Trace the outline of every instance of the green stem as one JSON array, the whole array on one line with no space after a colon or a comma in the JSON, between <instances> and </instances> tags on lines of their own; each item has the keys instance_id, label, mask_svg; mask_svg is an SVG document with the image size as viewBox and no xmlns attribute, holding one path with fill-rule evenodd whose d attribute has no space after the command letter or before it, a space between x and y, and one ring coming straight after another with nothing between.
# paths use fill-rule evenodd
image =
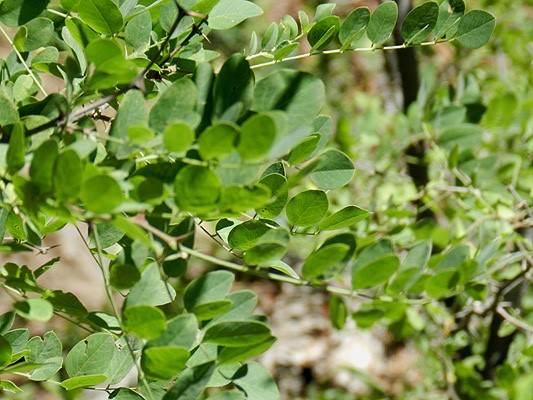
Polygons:
<instances>
[{"instance_id":1,"label":"green stem","mask_svg":"<svg viewBox=\"0 0 533 400\"><path fill-rule=\"evenodd\" d=\"M23 65L26 70L30 76L34 81L41 92L47 97L47 93L31 69L26 63L20 52L18 51L13 42L9 36L1 26L0 27L0 31L6 39L12 48L15 52L19 60Z\"/></svg>"},{"instance_id":2,"label":"green stem","mask_svg":"<svg viewBox=\"0 0 533 400\"><path fill-rule=\"evenodd\" d=\"M95 244L97 249L98 259L99 260L98 264L100 268L103 278L106 292L109 302L116 317L120 324L122 331L122 323L120 314L112 292L112 289L107 276L104 269L103 264L103 258L102 249L100 243L99 235L97 229L93 229L94 234ZM146 388L148 396L150 400L155 400L152 393L147 380L142 370L139 365L135 362L138 373L139 379L142 381ZM128 349L133 360L135 360L135 356L134 351L126 337L125 341L128 347Z\"/></svg>"},{"instance_id":3,"label":"green stem","mask_svg":"<svg viewBox=\"0 0 533 400\"><path fill-rule=\"evenodd\" d=\"M307 286L323 290L330 293L337 294L349 297L355 297L374 298L372 297L353 290L338 287L330 285L319 285L315 284L310 281L283 275L262 271L255 270L248 267L214 257L183 246L181 246L181 250L192 256L232 270L245 273L272 280L299 286Z\"/></svg>"},{"instance_id":4,"label":"green stem","mask_svg":"<svg viewBox=\"0 0 533 400\"><path fill-rule=\"evenodd\" d=\"M277 60L272 60L267 62L256 64L251 66L251 69L255 69L273 65L282 62L292 61L317 55L324 55L341 54L347 52L372 52L378 50L397 50L409 47L426 46L436 45L434 44L447 42L450 40L443 40L441 41L437 41L423 42L416 45L408 45L404 44L378 47L368 47L349 49L344 50L340 49L336 49L319 51L310 52L293 56L291 56ZM263 56L272 57L272 54L266 52L262 52L246 57L247 60L251 60L258 57Z\"/></svg>"}]
</instances>

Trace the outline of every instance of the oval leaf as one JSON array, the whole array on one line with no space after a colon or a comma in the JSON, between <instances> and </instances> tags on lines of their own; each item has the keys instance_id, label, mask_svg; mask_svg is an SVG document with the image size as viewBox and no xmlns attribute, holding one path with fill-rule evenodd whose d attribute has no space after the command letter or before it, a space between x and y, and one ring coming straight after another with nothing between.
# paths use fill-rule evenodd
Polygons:
<instances>
[{"instance_id":1,"label":"oval leaf","mask_svg":"<svg viewBox=\"0 0 533 400\"><path fill-rule=\"evenodd\" d=\"M355 173L355 168L353 163L347 155L340 151L335 149L324 152L318 159L319 165L310 175L311 178L318 187L325 190L330 190L339 188L350 182Z\"/></svg>"},{"instance_id":2,"label":"oval leaf","mask_svg":"<svg viewBox=\"0 0 533 400\"><path fill-rule=\"evenodd\" d=\"M375 9L370 18L367 29L367 35L374 46L379 46L385 42L391 35L395 27L398 16L398 7L395 1L388 1L381 4Z\"/></svg>"},{"instance_id":3,"label":"oval leaf","mask_svg":"<svg viewBox=\"0 0 533 400\"><path fill-rule=\"evenodd\" d=\"M222 346L237 347L252 345L263 342L271 336L270 328L264 323L256 321L223 321L209 327L205 333L203 341L206 343L210 343Z\"/></svg>"},{"instance_id":4,"label":"oval leaf","mask_svg":"<svg viewBox=\"0 0 533 400\"><path fill-rule=\"evenodd\" d=\"M321 221L327 212L329 206L329 202L326 193L321 190L310 190L299 193L288 202L286 209L287 218L293 225L305 227L314 225Z\"/></svg>"},{"instance_id":5,"label":"oval leaf","mask_svg":"<svg viewBox=\"0 0 533 400\"><path fill-rule=\"evenodd\" d=\"M364 219L370 215L370 212L364 209L360 208L356 206L348 206L331 215L322 222L319 227L320 230L335 230L340 229L351 226Z\"/></svg>"},{"instance_id":6,"label":"oval leaf","mask_svg":"<svg viewBox=\"0 0 533 400\"><path fill-rule=\"evenodd\" d=\"M321 248L312 253L305 261L302 268L302 274L304 278L312 280L319 277L329 270L334 268L343 260L350 249L348 245L341 243L336 243Z\"/></svg>"},{"instance_id":7,"label":"oval leaf","mask_svg":"<svg viewBox=\"0 0 533 400\"><path fill-rule=\"evenodd\" d=\"M483 10L472 10L463 16L460 21L458 27L456 39L464 46L472 49L476 49L481 47L487 43L491 36L495 26L495 16Z\"/></svg>"},{"instance_id":8,"label":"oval leaf","mask_svg":"<svg viewBox=\"0 0 533 400\"><path fill-rule=\"evenodd\" d=\"M439 14L439 7L437 3L433 1L429 1L421 4L410 11L405 18L402 24L401 31L402 36L406 44L416 43L420 43L426 39L434 28L435 28Z\"/></svg>"},{"instance_id":9,"label":"oval leaf","mask_svg":"<svg viewBox=\"0 0 533 400\"><path fill-rule=\"evenodd\" d=\"M115 2L111 0L85 0L79 3L79 8L78 12L81 19L97 32L110 36L120 31L124 23L122 14L119 8Z\"/></svg>"}]
</instances>

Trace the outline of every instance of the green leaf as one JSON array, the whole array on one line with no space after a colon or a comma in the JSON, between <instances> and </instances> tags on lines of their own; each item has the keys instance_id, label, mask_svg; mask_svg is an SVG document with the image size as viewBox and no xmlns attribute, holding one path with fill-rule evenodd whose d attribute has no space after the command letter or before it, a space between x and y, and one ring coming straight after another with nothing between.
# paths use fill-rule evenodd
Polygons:
<instances>
[{"instance_id":1,"label":"green leaf","mask_svg":"<svg viewBox=\"0 0 533 400\"><path fill-rule=\"evenodd\" d=\"M332 326L336 329L339 330L343 329L347 319L348 313L348 309L342 297L334 295L331 295L329 301L329 309L330 321L332 322Z\"/></svg>"},{"instance_id":2,"label":"green leaf","mask_svg":"<svg viewBox=\"0 0 533 400\"><path fill-rule=\"evenodd\" d=\"M481 127L473 124L467 124L465 123L452 126L444 130L444 131L439 138L439 143L445 148L449 150L453 149L453 147L458 146L461 150L468 147L477 147L481 143L483 131Z\"/></svg>"},{"instance_id":3,"label":"green leaf","mask_svg":"<svg viewBox=\"0 0 533 400\"><path fill-rule=\"evenodd\" d=\"M307 35L307 39L311 47L311 52L324 49L329 44L340 29L340 21L339 17L330 15L321 19L315 23L309 31Z\"/></svg>"},{"instance_id":4,"label":"green leaf","mask_svg":"<svg viewBox=\"0 0 533 400\"><path fill-rule=\"evenodd\" d=\"M158 338L167 328L165 315L160 309L149 306L140 305L138 306L131 306L125 309L123 313L123 324L124 330L141 338L150 339Z\"/></svg>"},{"instance_id":5,"label":"green leaf","mask_svg":"<svg viewBox=\"0 0 533 400\"><path fill-rule=\"evenodd\" d=\"M386 282L398 269L400 265L398 257L394 255L386 255L376 259L365 265L360 267L354 267L354 271L352 275L352 285L354 289L369 288L378 286Z\"/></svg>"},{"instance_id":6,"label":"green leaf","mask_svg":"<svg viewBox=\"0 0 533 400\"><path fill-rule=\"evenodd\" d=\"M5 126L14 124L19 121L19 115L17 109L13 103L7 98L3 92L0 92L0 126ZM13 137L13 132L12 135Z\"/></svg>"},{"instance_id":7,"label":"green leaf","mask_svg":"<svg viewBox=\"0 0 533 400\"><path fill-rule=\"evenodd\" d=\"M148 120L143 93L139 90L129 90L124 96L119 108L116 116L113 121L109 134L111 137L119 139L127 139L127 131L129 127L137 125L144 126ZM130 152L129 148L125 145L109 141L106 147L115 153L122 149L123 154L128 155ZM121 157L122 153L119 152L118 156Z\"/></svg>"},{"instance_id":8,"label":"green leaf","mask_svg":"<svg viewBox=\"0 0 533 400\"><path fill-rule=\"evenodd\" d=\"M314 21L319 21L332 15L333 12L336 6L336 4L332 3L334 4L321 4L317 5L316 10L315 9Z\"/></svg>"},{"instance_id":9,"label":"green leaf","mask_svg":"<svg viewBox=\"0 0 533 400\"><path fill-rule=\"evenodd\" d=\"M360 39L366 31L370 18L370 11L368 7L358 7L350 13L342 23L339 33L339 39L344 49L347 48Z\"/></svg>"},{"instance_id":10,"label":"green leaf","mask_svg":"<svg viewBox=\"0 0 533 400\"><path fill-rule=\"evenodd\" d=\"M79 3L79 8L78 12L81 19L97 32L103 34L110 36L120 31L124 24L122 13L116 3L111 0L86 0Z\"/></svg>"},{"instance_id":11,"label":"green leaf","mask_svg":"<svg viewBox=\"0 0 533 400\"><path fill-rule=\"evenodd\" d=\"M30 168L30 175L32 182L36 184L41 190L44 193L50 192L52 188L52 179L55 165L58 154L58 143L54 140L47 140L40 145L35 151Z\"/></svg>"},{"instance_id":12,"label":"green leaf","mask_svg":"<svg viewBox=\"0 0 533 400\"><path fill-rule=\"evenodd\" d=\"M316 116L323 106L325 102L325 88L323 82L310 74L300 71L283 69L285 70L279 70L268 76L258 81L254 89L254 96L253 100L255 109L260 112L279 110L283 110L287 112L289 118L288 123L288 131L304 126L309 125L311 120ZM288 147L279 140L274 148L279 149L274 156L281 155L288 151Z\"/></svg>"},{"instance_id":13,"label":"green leaf","mask_svg":"<svg viewBox=\"0 0 533 400\"><path fill-rule=\"evenodd\" d=\"M8 148L6 154L7 169L8 173L13 174L17 172L24 166L25 162L25 141L24 132L21 124L17 124L12 129ZM3 107L2 96L0 93L0 113L3 113ZM1 126L1 119L0 124Z\"/></svg>"},{"instance_id":14,"label":"green leaf","mask_svg":"<svg viewBox=\"0 0 533 400\"><path fill-rule=\"evenodd\" d=\"M188 149L190 145L194 142L195 138L195 134L193 129L189 125L182 122L174 122L167 126L165 129L163 137L163 143L166 149L172 152L176 152L177 153L182 152Z\"/></svg>"},{"instance_id":15,"label":"green leaf","mask_svg":"<svg viewBox=\"0 0 533 400\"><path fill-rule=\"evenodd\" d=\"M53 316L53 308L52 304L48 301L43 299L37 298L33 298L25 301L17 302L13 306L17 314L26 319L38 322L46 322L50 320Z\"/></svg>"},{"instance_id":16,"label":"green leaf","mask_svg":"<svg viewBox=\"0 0 533 400\"><path fill-rule=\"evenodd\" d=\"M0 370L11 363L12 355L12 349L11 345L4 337L0 335Z\"/></svg>"},{"instance_id":17,"label":"green leaf","mask_svg":"<svg viewBox=\"0 0 533 400\"><path fill-rule=\"evenodd\" d=\"M151 110L149 116L149 126L159 133L163 133L168 125L175 121L185 122L194 128L200 121L200 116L194 110L196 103L197 92L194 84L189 78L183 78L176 81L161 94Z\"/></svg>"},{"instance_id":18,"label":"green leaf","mask_svg":"<svg viewBox=\"0 0 533 400\"><path fill-rule=\"evenodd\" d=\"M485 11L479 10L472 10L463 16L460 21L458 26L456 39L464 46L468 48L475 49L480 48L488 42L491 36L495 26L495 17L491 14Z\"/></svg>"},{"instance_id":19,"label":"green leaf","mask_svg":"<svg viewBox=\"0 0 533 400\"><path fill-rule=\"evenodd\" d=\"M61 386L67 390L72 390L76 389L96 386L102 383L107 380L107 376L100 374L94 374L88 375L79 376L67 379L61 382Z\"/></svg>"},{"instance_id":20,"label":"green leaf","mask_svg":"<svg viewBox=\"0 0 533 400\"><path fill-rule=\"evenodd\" d=\"M235 321L222 321L212 325L206 330L203 340L203 342L208 343L215 344L220 346L237 347L252 345L262 342L270 337L271 335L269 327L264 323L257 321L250 321L239 320Z\"/></svg>"},{"instance_id":21,"label":"green leaf","mask_svg":"<svg viewBox=\"0 0 533 400\"><path fill-rule=\"evenodd\" d=\"M204 390L215 370L215 364L213 361L190 368L188 368L180 374L178 379L176 382L165 395L161 400L173 400L177 399L182 400L197 400Z\"/></svg>"},{"instance_id":22,"label":"green leaf","mask_svg":"<svg viewBox=\"0 0 533 400\"><path fill-rule=\"evenodd\" d=\"M302 272L303 277L310 280L314 280L322 275L331 269L333 269L344 259L350 248L348 245L341 243L336 243L321 248L315 251L308 256L303 265Z\"/></svg>"},{"instance_id":23,"label":"green leaf","mask_svg":"<svg viewBox=\"0 0 533 400\"><path fill-rule=\"evenodd\" d=\"M414 44L423 42L429 35L436 25L439 13L439 5L434 1L429 1L421 4L410 11L403 21L401 28L401 34L406 44Z\"/></svg>"},{"instance_id":24,"label":"green leaf","mask_svg":"<svg viewBox=\"0 0 533 400\"><path fill-rule=\"evenodd\" d=\"M439 6L439 13L436 25L434 29L434 34L436 39L439 39L445 36L452 38L457 30L458 23L464 13L465 7L463 0L452 0L450 1L446 0Z\"/></svg>"},{"instance_id":25,"label":"green leaf","mask_svg":"<svg viewBox=\"0 0 533 400\"><path fill-rule=\"evenodd\" d=\"M237 362L242 362L261 354L267 351L276 341L276 337L270 337L262 342L247 346L237 347L225 347L220 350L218 356L218 360L220 364L227 364Z\"/></svg>"},{"instance_id":26,"label":"green leaf","mask_svg":"<svg viewBox=\"0 0 533 400\"><path fill-rule=\"evenodd\" d=\"M23 390L19 388L16 384L8 380L4 380L0 379L0 390L12 393L19 393L23 392Z\"/></svg>"},{"instance_id":27,"label":"green leaf","mask_svg":"<svg viewBox=\"0 0 533 400\"><path fill-rule=\"evenodd\" d=\"M248 290L239 291L230 293L226 296L226 299L232 302L231 308L223 314L215 318L206 325L206 327L218 322L226 320L231 320L244 319L250 317L255 309L258 301L257 296L254 292Z\"/></svg>"},{"instance_id":28,"label":"green leaf","mask_svg":"<svg viewBox=\"0 0 533 400\"><path fill-rule=\"evenodd\" d=\"M195 344L198 332L198 323L196 317L192 314L182 314L172 319L167 321L167 329L160 337L154 340L150 340L145 346L145 348L154 347L163 347L167 346L176 347L181 347L189 349Z\"/></svg>"},{"instance_id":29,"label":"green leaf","mask_svg":"<svg viewBox=\"0 0 533 400\"><path fill-rule=\"evenodd\" d=\"M115 226L125 233L130 239L139 241L146 246L151 246L152 244L151 240L149 236L143 229L126 217L120 214L118 215L114 215L113 219L109 222Z\"/></svg>"},{"instance_id":30,"label":"green leaf","mask_svg":"<svg viewBox=\"0 0 533 400\"><path fill-rule=\"evenodd\" d=\"M470 253L470 247L467 245L459 245L449 250L440 260L437 266L437 270L453 269L457 270L467 259Z\"/></svg>"},{"instance_id":31,"label":"green leaf","mask_svg":"<svg viewBox=\"0 0 533 400\"><path fill-rule=\"evenodd\" d=\"M274 59L277 60L281 60L288 56L295 50L299 47L299 43L288 43L278 47L274 54Z\"/></svg>"},{"instance_id":32,"label":"green leaf","mask_svg":"<svg viewBox=\"0 0 533 400\"><path fill-rule=\"evenodd\" d=\"M11 329L15 319L15 313L12 311L10 311L5 313L0 316L0 335L2 335Z\"/></svg>"},{"instance_id":33,"label":"green leaf","mask_svg":"<svg viewBox=\"0 0 533 400\"><path fill-rule=\"evenodd\" d=\"M273 173L265 176L258 182L263 185L264 185L270 189L272 200L262 207L257 209L256 211L262 218L274 218L280 214L287 203L288 197L287 179L282 174Z\"/></svg>"},{"instance_id":34,"label":"green leaf","mask_svg":"<svg viewBox=\"0 0 533 400\"><path fill-rule=\"evenodd\" d=\"M217 76L213 89L212 99L213 105L213 116L220 120L237 123L244 111L249 109L252 99L252 94L254 79L254 75L247 60L240 54L234 54L224 63Z\"/></svg>"},{"instance_id":35,"label":"green leaf","mask_svg":"<svg viewBox=\"0 0 533 400\"><path fill-rule=\"evenodd\" d=\"M122 387L124 388L119 388L114 390L109 396L109 399L118 400L145 400L145 398L140 395L136 392L131 389Z\"/></svg>"},{"instance_id":36,"label":"green leaf","mask_svg":"<svg viewBox=\"0 0 533 400\"><path fill-rule=\"evenodd\" d=\"M24 44L23 50L24 52L36 50L47 45L51 40L53 36L54 32L54 23L48 18L39 17L34 19L33 19L24 25L27 30L27 38Z\"/></svg>"},{"instance_id":37,"label":"green leaf","mask_svg":"<svg viewBox=\"0 0 533 400\"><path fill-rule=\"evenodd\" d=\"M437 299L445 298L453 294L460 277L458 272L455 270L451 270L447 269L441 271L430 277L425 281L424 289L426 293L430 298Z\"/></svg>"},{"instance_id":38,"label":"green leaf","mask_svg":"<svg viewBox=\"0 0 533 400\"><path fill-rule=\"evenodd\" d=\"M176 196L176 201L178 205L182 210L189 211L203 212L215 208L221 194L221 183L219 178L215 172L206 167L188 165L180 170L174 182L174 188Z\"/></svg>"},{"instance_id":39,"label":"green leaf","mask_svg":"<svg viewBox=\"0 0 533 400\"><path fill-rule=\"evenodd\" d=\"M258 265L271 262L272 261L280 259L286 252L287 250L284 244L276 242L262 242L253 247L247 251L244 255L244 261L249 265Z\"/></svg>"},{"instance_id":40,"label":"green leaf","mask_svg":"<svg viewBox=\"0 0 533 400\"><path fill-rule=\"evenodd\" d=\"M229 292L234 280L234 276L231 272L225 271L214 271L201 276L193 280L186 288L183 297L184 305L187 310L192 312L197 306L219 300L223 300Z\"/></svg>"},{"instance_id":41,"label":"green leaf","mask_svg":"<svg viewBox=\"0 0 533 400\"><path fill-rule=\"evenodd\" d=\"M359 256L356 261L354 265L354 272L356 268L362 267L366 265L379 257L393 253L393 246L391 241L387 239L381 239L364 249Z\"/></svg>"},{"instance_id":42,"label":"green leaf","mask_svg":"<svg viewBox=\"0 0 533 400\"><path fill-rule=\"evenodd\" d=\"M272 117L267 114L256 114L245 121L241 127L241 132L237 148L238 152L244 160L251 161L255 161L263 159L269 151L273 144L276 137L276 124Z\"/></svg>"},{"instance_id":43,"label":"green leaf","mask_svg":"<svg viewBox=\"0 0 533 400\"><path fill-rule=\"evenodd\" d=\"M114 351L116 350L115 343L111 335L103 333L95 333L82 340L75 345L66 356L64 365L68 376L72 378L86 376L98 375L108 370L108 367L112 361ZM108 377L103 375L106 379Z\"/></svg>"},{"instance_id":44,"label":"green leaf","mask_svg":"<svg viewBox=\"0 0 533 400\"><path fill-rule=\"evenodd\" d=\"M231 308L232 302L228 300L220 300L201 304L195 307L192 311L198 319L198 320L202 321L209 320L223 314Z\"/></svg>"},{"instance_id":45,"label":"green leaf","mask_svg":"<svg viewBox=\"0 0 533 400\"><path fill-rule=\"evenodd\" d=\"M246 393L247 399L262 400L280 400L280 393L274 380L266 369L266 368L257 363L253 362L241 367L235 374L232 379L234 384Z\"/></svg>"},{"instance_id":46,"label":"green leaf","mask_svg":"<svg viewBox=\"0 0 533 400\"><path fill-rule=\"evenodd\" d=\"M112 358L107 369L106 375L107 375L109 384L112 385L116 384L122 381L130 372L135 365L135 360L131 353L127 343L125 337L124 337L115 342L115 350Z\"/></svg>"},{"instance_id":47,"label":"green leaf","mask_svg":"<svg viewBox=\"0 0 533 400\"><path fill-rule=\"evenodd\" d=\"M402 263L402 268L406 268L414 266L421 268L425 266L429 259L431 255L432 245L432 241L423 241L418 244L411 249Z\"/></svg>"},{"instance_id":48,"label":"green leaf","mask_svg":"<svg viewBox=\"0 0 533 400\"><path fill-rule=\"evenodd\" d=\"M295 195L288 203L286 209L287 218L293 225L305 227L314 225L321 221L327 212L329 207L329 202L326 193L321 190L308 190Z\"/></svg>"},{"instance_id":49,"label":"green leaf","mask_svg":"<svg viewBox=\"0 0 533 400\"><path fill-rule=\"evenodd\" d=\"M0 5L0 21L8 26L15 27L22 25L35 18L45 10L50 0L28 0L24 1L16 0L4 0Z\"/></svg>"},{"instance_id":50,"label":"green leaf","mask_svg":"<svg viewBox=\"0 0 533 400\"><path fill-rule=\"evenodd\" d=\"M319 164L310 175L311 178L320 189L329 190L340 188L350 182L355 173L355 168L353 163L347 155L340 151L335 149L333 149L325 152L318 157Z\"/></svg>"},{"instance_id":51,"label":"green leaf","mask_svg":"<svg viewBox=\"0 0 533 400\"><path fill-rule=\"evenodd\" d=\"M300 279L300 277L294 270L294 269L284 262L280 260L276 260L276 261L269 262L268 264L262 265L262 267L268 267L276 270L288 276L290 276L297 279Z\"/></svg>"},{"instance_id":52,"label":"green leaf","mask_svg":"<svg viewBox=\"0 0 533 400\"><path fill-rule=\"evenodd\" d=\"M44 334L43 339L39 337L33 337L28 343L27 347L30 351L30 355L26 359L29 363L44 364L44 365L38 368L30 375L30 379L34 381L46 381L56 374L61 368L63 363L62 352L62 344L54 332L48 332Z\"/></svg>"},{"instance_id":53,"label":"green leaf","mask_svg":"<svg viewBox=\"0 0 533 400\"><path fill-rule=\"evenodd\" d=\"M165 380L170 379L178 374L182 370L185 368L186 362L190 355L188 350L182 347L170 346L166 346L162 347L150 347L144 349L141 358L141 366L146 376L151 379L161 379Z\"/></svg>"},{"instance_id":54,"label":"green leaf","mask_svg":"<svg viewBox=\"0 0 533 400\"><path fill-rule=\"evenodd\" d=\"M175 298L176 293L172 286L162 280L159 271L157 264L153 263L147 266L141 276L141 279L135 284L126 298L125 308L139 305L157 306L169 303Z\"/></svg>"},{"instance_id":55,"label":"green leaf","mask_svg":"<svg viewBox=\"0 0 533 400\"><path fill-rule=\"evenodd\" d=\"M190 8L190 11L192 11L205 15L209 14L217 3L221 0L200 0L194 5Z\"/></svg>"},{"instance_id":56,"label":"green leaf","mask_svg":"<svg viewBox=\"0 0 533 400\"><path fill-rule=\"evenodd\" d=\"M217 394L213 396L208 398L207 400L246 400L243 393L239 391L225 391Z\"/></svg>"},{"instance_id":57,"label":"green leaf","mask_svg":"<svg viewBox=\"0 0 533 400\"><path fill-rule=\"evenodd\" d=\"M388 2L381 3L374 11L370 17L370 20L367 27L367 35L374 47L382 45L391 35L395 27L398 16L398 7L395 1L386 1Z\"/></svg>"},{"instance_id":58,"label":"green leaf","mask_svg":"<svg viewBox=\"0 0 533 400\"><path fill-rule=\"evenodd\" d=\"M348 206L327 217L319 226L319 230L336 230L344 228L349 227L368 217L370 214L370 212L366 210L356 206Z\"/></svg>"},{"instance_id":59,"label":"green leaf","mask_svg":"<svg viewBox=\"0 0 533 400\"><path fill-rule=\"evenodd\" d=\"M15 329L5 333L3 336L10 344L12 349L13 354L23 352L26 348L28 341L29 337L29 333L27 329L23 328L18 328L20 329Z\"/></svg>"},{"instance_id":60,"label":"green leaf","mask_svg":"<svg viewBox=\"0 0 533 400\"><path fill-rule=\"evenodd\" d=\"M81 189L82 173L82 163L79 156L74 150L66 149L57 157L52 178L54 190L58 198L66 201L76 199Z\"/></svg>"},{"instance_id":61,"label":"green leaf","mask_svg":"<svg viewBox=\"0 0 533 400\"><path fill-rule=\"evenodd\" d=\"M125 31L125 40L127 44L133 48L135 52L140 53L146 51L150 43L151 38L150 37L152 30L152 23L149 10L143 7L141 12L133 18L126 24Z\"/></svg>"},{"instance_id":62,"label":"green leaf","mask_svg":"<svg viewBox=\"0 0 533 400\"><path fill-rule=\"evenodd\" d=\"M293 150L289 153L288 160L289 164L293 165L298 164L310 158L317 148L318 144L320 140L321 135L317 133L309 136L305 138L302 142L292 149Z\"/></svg>"},{"instance_id":63,"label":"green leaf","mask_svg":"<svg viewBox=\"0 0 533 400\"><path fill-rule=\"evenodd\" d=\"M141 277L140 273L138 269L135 265L129 263L125 264L115 262L110 265L109 277L110 283L114 288L121 290L128 289L135 285L139 281Z\"/></svg>"},{"instance_id":64,"label":"green leaf","mask_svg":"<svg viewBox=\"0 0 533 400\"><path fill-rule=\"evenodd\" d=\"M38 92L38 88L33 79L28 75L20 75L16 80L13 86L13 97L16 102L20 102L37 93Z\"/></svg>"},{"instance_id":65,"label":"green leaf","mask_svg":"<svg viewBox=\"0 0 533 400\"><path fill-rule=\"evenodd\" d=\"M249 1L243 0L220 0L212 9L209 15L209 27L216 30L225 30L233 27L245 20L262 14L264 12L260 7Z\"/></svg>"},{"instance_id":66,"label":"green leaf","mask_svg":"<svg viewBox=\"0 0 533 400\"><path fill-rule=\"evenodd\" d=\"M234 151L239 132L237 126L230 123L220 122L212 125L200 134L198 140L199 152L203 160L220 159Z\"/></svg>"},{"instance_id":67,"label":"green leaf","mask_svg":"<svg viewBox=\"0 0 533 400\"><path fill-rule=\"evenodd\" d=\"M272 226L268 226L266 222L254 220L248 220L234 227L230 232L228 236L228 243L232 248L245 251L248 250L260 242L279 242L284 243L288 242L288 235L286 230L282 229L277 229Z\"/></svg>"},{"instance_id":68,"label":"green leaf","mask_svg":"<svg viewBox=\"0 0 533 400\"><path fill-rule=\"evenodd\" d=\"M97 213L112 213L123 201L123 195L122 190L117 182L109 176L105 175L98 175L83 181L81 188L80 196L85 208L90 211Z\"/></svg>"}]
</instances>

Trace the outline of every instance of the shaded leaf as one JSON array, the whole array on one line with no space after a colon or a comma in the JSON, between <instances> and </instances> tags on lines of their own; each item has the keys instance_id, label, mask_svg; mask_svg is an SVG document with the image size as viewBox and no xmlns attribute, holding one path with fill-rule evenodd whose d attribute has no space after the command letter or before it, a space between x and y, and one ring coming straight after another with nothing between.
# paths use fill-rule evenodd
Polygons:
<instances>
[{"instance_id":1,"label":"shaded leaf","mask_svg":"<svg viewBox=\"0 0 533 400\"><path fill-rule=\"evenodd\" d=\"M401 34L407 44L423 42L429 35L436 25L439 13L439 4L433 1L429 1L421 4L410 11L403 21L401 28Z\"/></svg>"},{"instance_id":2,"label":"shaded leaf","mask_svg":"<svg viewBox=\"0 0 533 400\"><path fill-rule=\"evenodd\" d=\"M349 250L349 246L342 243L336 243L321 248L315 251L308 256L303 265L302 272L303 277L307 279L313 280L319 277L331 269L334 269L345 257Z\"/></svg>"},{"instance_id":3,"label":"shaded leaf","mask_svg":"<svg viewBox=\"0 0 533 400\"><path fill-rule=\"evenodd\" d=\"M237 321L222 321L212 325L206 330L203 340L203 342L208 343L215 344L220 346L237 347L253 345L262 342L271 336L270 329L267 325L258 321L235 320Z\"/></svg>"}]
</instances>

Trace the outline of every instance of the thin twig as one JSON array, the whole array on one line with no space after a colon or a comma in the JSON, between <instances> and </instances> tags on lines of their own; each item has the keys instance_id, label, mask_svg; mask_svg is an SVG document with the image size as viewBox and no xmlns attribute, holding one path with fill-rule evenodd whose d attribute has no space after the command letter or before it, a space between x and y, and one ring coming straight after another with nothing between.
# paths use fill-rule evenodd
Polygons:
<instances>
[{"instance_id":1,"label":"thin twig","mask_svg":"<svg viewBox=\"0 0 533 400\"><path fill-rule=\"evenodd\" d=\"M500 305L496 308L496 312L505 319L505 320L521 330L531 333L533 333L533 326L531 326L524 322L516 318L506 311L504 307Z\"/></svg>"},{"instance_id":2,"label":"thin twig","mask_svg":"<svg viewBox=\"0 0 533 400\"><path fill-rule=\"evenodd\" d=\"M441 41L435 41L425 42L415 45L408 45L404 44L379 47L366 47L342 50L337 49L309 52L276 60L269 61L251 66L252 69L261 68L283 62L292 61L318 55L325 55L342 54L346 52L372 52L380 50L386 51L404 49L408 47L428 46L443 43L449 42L449 40L443 40ZM262 52L246 57L247 60L251 60L258 57L272 57L272 53Z\"/></svg>"},{"instance_id":3,"label":"thin twig","mask_svg":"<svg viewBox=\"0 0 533 400\"><path fill-rule=\"evenodd\" d=\"M18 50L9 36L1 26L0 27L0 31L6 39L12 48L15 52L19 60L23 65L26 70L41 92L46 96L48 95L47 93L31 69L27 64L21 54Z\"/></svg>"}]
</instances>

